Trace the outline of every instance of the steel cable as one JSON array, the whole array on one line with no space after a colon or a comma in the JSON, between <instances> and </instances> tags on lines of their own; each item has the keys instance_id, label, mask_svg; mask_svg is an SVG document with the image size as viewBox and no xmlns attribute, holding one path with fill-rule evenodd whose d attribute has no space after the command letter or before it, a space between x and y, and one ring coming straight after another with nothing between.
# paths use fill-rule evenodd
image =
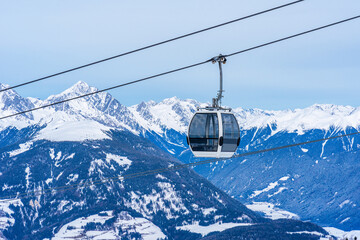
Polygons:
<instances>
[{"instance_id":1,"label":"steel cable","mask_svg":"<svg viewBox=\"0 0 360 240\"><path fill-rule=\"evenodd\" d=\"M216 25L186 34L173 38L153 44L133 50L113 56L93 62L73 68L53 74L23 83L17 85L2 89L0 89L0 92L6 91L37 82L57 76L95 65L104 62L135 53L141 51L161 45L174 41L194 35L204 32L217 28L237 22L253 17L266 13L279 9L292 5L305 1L306 0L299 0L286 4L282 5L269 9L262 11L243 17L238 18L233 20Z\"/></svg>"},{"instance_id":2,"label":"steel cable","mask_svg":"<svg viewBox=\"0 0 360 240\"><path fill-rule=\"evenodd\" d=\"M123 181L129 179L151 175L165 172L172 171L184 168L191 167L217 162L226 161L248 156L289 148L319 142L341 138L349 136L353 136L359 134L359 132L352 133L314 140L293 144L272 148L243 153L234 156L230 158L220 158L222 159L215 158L194 162L172 166L171 167L149 170L141 172L129 174L97 180L90 183L79 184L75 184L50 188L42 190L31 191L24 193L3 197L0 198L0 202L7 202L21 199L34 197L51 193L53 191L65 191L75 189L82 187L97 185L103 184L112 181Z\"/></svg>"},{"instance_id":3,"label":"steel cable","mask_svg":"<svg viewBox=\"0 0 360 240\"><path fill-rule=\"evenodd\" d=\"M81 98L99 93L111 90L129 85L148 80L173 73L191 68L205 64L213 60L213 58L208 60L172 70L133 81L107 88L71 98L45 105L31 109L12 114L6 116L0 117L0 121L1 120L19 115L48 107ZM343 23L351 21L360 18L360 15L354 17L335 22L330 24L319 27L306 31L293 35L287 37L272 41L239 51L232 53L224 55L223 56L229 57L247 52L253 50L270 45L287 40L317 31Z\"/></svg>"}]
</instances>

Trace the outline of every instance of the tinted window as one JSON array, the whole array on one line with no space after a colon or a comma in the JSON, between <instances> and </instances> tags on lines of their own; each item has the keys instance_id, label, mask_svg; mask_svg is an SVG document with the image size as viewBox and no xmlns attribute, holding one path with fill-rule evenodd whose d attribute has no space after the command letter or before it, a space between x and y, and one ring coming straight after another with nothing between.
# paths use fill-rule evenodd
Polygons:
<instances>
[{"instance_id":1,"label":"tinted window","mask_svg":"<svg viewBox=\"0 0 360 240\"><path fill-rule=\"evenodd\" d=\"M218 145L219 129L218 122L218 118L216 113L197 113L193 118L190 124L189 129L189 137L190 145L193 151L217 151Z\"/></svg>"},{"instance_id":2,"label":"tinted window","mask_svg":"<svg viewBox=\"0 0 360 240\"><path fill-rule=\"evenodd\" d=\"M239 127L236 119L234 115L232 114L221 114L222 116L223 132L223 136L224 140L222 148L222 152L235 152L237 148L237 144L240 137Z\"/></svg>"}]
</instances>

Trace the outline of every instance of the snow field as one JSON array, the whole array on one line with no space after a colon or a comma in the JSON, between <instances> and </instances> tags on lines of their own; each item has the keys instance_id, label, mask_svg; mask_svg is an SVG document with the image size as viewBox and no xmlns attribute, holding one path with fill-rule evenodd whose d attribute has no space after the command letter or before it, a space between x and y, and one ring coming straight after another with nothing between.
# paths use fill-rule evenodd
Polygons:
<instances>
[{"instance_id":1,"label":"snow field","mask_svg":"<svg viewBox=\"0 0 360 240\"><path fill-rule=\"evenodd\" d=\"M273 189L278 186L279 186L279 181L286 181L291 177L287 176L285 176L276 181L271 183L265 188L261 190L254 191L254 193L249 197L252 198L253 198L265 192L267 192ZM275 195L281 192L287 188L285 187L281 187L277 192L272 195Z\"/></svg>"},{"instance_id":2,"label":"snow field","mask_svg":"<svg viewBox=\"0 0 360 240\"><path fill-rule=\"evenodd\" d=\"M176 227L176 229L181 230L189 231L194 233L198 233L202 235L203 237L212 232L219 231L221 231L220 232L234 227L245 226L249 226L254 224L250 223L216 223L211 225L205 226L203 226L199 225L199 222L196 222L190 225L185 225Z\"/></svg>"},{"instance_id":3,"label":"snow field","mask_svg":"<svg viewBox=\"0 0 360 240\"><path fill-rule=\"evenodd\" d=\"M161 229L148 220L144 218L135 218L130 215L126 212L121 212L115 222L105 230L92 230L86 231L85 226L90 223L96 223L104 225L106 221L114 217L112 211L106 211L98 214L92 215L88 217L83 217L75 220L65 225L56 233L54 238L51 239L56 240L62 240L75 238L99 240L102 239L119 239L122 235L132 233L139 233L144 240L163 239L167 236L161 231Z\"/></svg>"},{"instance_id":4,"label":"snow field","mask_svg":"<svg viewBox=\"0 0 360 240\"><path fill-rule=\"evenodd\" d=\"M300 218L299 216L293 213L277 208L274 204L265 202L254 202L251 204L246 205L246 207L256 212L261 212L265 214L265 217L275 220L278 219L294 219L299 220Z\"/></svg>"}]
</instances>

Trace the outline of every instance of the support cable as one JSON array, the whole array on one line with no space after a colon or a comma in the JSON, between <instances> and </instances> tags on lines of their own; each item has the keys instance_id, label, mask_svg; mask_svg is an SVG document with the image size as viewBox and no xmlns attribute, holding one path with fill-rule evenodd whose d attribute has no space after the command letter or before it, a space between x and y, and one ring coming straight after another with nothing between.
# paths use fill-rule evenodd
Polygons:
<instances>
[{"instance_id":1,"label":"support cable","mask_svg":"<svg viewBox=\"0 0 360 240\"><path fill-rule=\"evenodd\" d=\"M283 38L273 41L263 44L250 48L236 52L226 55L226 57L231 57L231 56L239 54L259 48L269 45L273 44L293 38L313 32L326 28L340 24L350 21L354 20L360 17L360 15L354 17L346 19L336 22L326 25L316 28L306 31L296 34Z\"/></svg>"},{"instance_id":2,"label":"support cable","mask_svg":"<svg viewBox=\"0 0 360 240\"><path fill-rule=\"evenodd\" d=\"M155 78L173 73L191 68L205 64L213 61L213 58L208 60L183 67L172 70L140 79L111 87L89 93L75 97L56 102L38 107L20 112L5 116L0 117L0 121L1 120L19 115L48 107L81 98L99 93L122 87ZM360 15L354 17L346 19L326 25L316 28L303 32L283 38L253 47L243 50L239 51L229 54L222 56L229 57L247 52L253 50L270 45L287 40L307 34L326 28L330 27L350 21L360 18Z\"/></svg>"},{"instance_id":3,"label":"support cable","mask_svg":"<svg viewBox=\"0 0 360 240\"><path fill-rule=\"evenodd\" d=\"M305 1L306 0L299 0L286 4L282 5L269 9L262 11L243 17L239 18L226 22L206 28L186 34L173 38L153 44L140 48L123 53L110 57L93 62L80 66L63 71L43 77L33 80L16 85L6 88L0 90L0 92L6 91L37 82L57 76L88 67L117 58L141 51L154 47L174 41L194 35L204 32L227 25L247 19L253 17L266 13L276 10L289 6Z\"/></svg>"},{"instance_id":4,"label":"support cable","mask_svg":"<svg viewBox=\"0 0 360 240\"><path fill-rule=\"evenodd\" d=\"M359 134L359 132L352 133L314 140L293 144L272 148L265 149L256 151L248 152L236 155L230 158L226 158L222 159L214 158L196 162L193 162L185 164L181 164L170 167L151 170L119 176L102 179L94 181L90 183L85 183L75 184L50 188L42 190L31 191L24 193L3 197L0 198L0 202L8 202L17 200L22 199L34 197L47 194L52 193L52 191L64 191L71 190L75 189L79 187L84 187L98 185L113 181L113 182L126 180L166 172L177 170L190 167L193 167L210 163L232 160L244 157L278 150L285 149L308 144L341 138L349 136L353 136Z\"/></svg>"}]
</instances>

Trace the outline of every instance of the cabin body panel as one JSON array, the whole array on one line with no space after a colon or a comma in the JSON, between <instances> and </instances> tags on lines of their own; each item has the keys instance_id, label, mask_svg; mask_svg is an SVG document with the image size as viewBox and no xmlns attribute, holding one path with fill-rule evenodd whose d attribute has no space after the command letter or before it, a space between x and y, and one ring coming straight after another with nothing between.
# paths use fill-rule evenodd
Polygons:
<instances>
[{"instance_id":1,"label":"cabin body panel","mask_svg":"<svg viewBox=\"0 0 360 240\"><path fill-rule=\"evenodd\" d=\"M239 127L235 117L229 109L207 108L197 111L193 116L188 129L188 142L191 150L195 157L229 158L235 153L240 141L240 136Z\"/></svg>"}]
</instances>

